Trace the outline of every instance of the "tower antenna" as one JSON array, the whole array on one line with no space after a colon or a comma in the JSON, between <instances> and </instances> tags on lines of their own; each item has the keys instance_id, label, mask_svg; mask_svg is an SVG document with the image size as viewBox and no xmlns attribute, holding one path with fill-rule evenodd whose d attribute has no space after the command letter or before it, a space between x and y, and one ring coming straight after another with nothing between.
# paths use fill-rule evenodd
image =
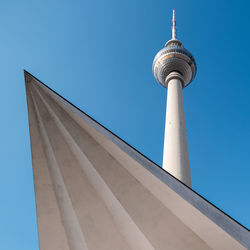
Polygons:
<instances>
[{"instance_id":1,"label":"tower antenna","mask_svg":"<svg viewBox=\"0 0 250 250\"><path fill-rule=\"evenodd\" d=\"M176 26L175 13L175 9L173 9L173 13L172 24L172 40L176 40Z\"/></svg>"}]
</instances>

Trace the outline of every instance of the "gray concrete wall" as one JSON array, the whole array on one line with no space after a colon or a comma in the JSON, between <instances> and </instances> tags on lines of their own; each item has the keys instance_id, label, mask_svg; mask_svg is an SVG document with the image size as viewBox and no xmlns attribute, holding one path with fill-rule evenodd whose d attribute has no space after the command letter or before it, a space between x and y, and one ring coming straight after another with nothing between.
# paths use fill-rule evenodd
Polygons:
<instances>
[{"instance_id":1,"label":"gray concrete wall","mask_svg":"<svg viewBox=\"0 0 250 250\"><path fill-rule=\"evenodd\" d=\"M200 200L190 190L164 171L155 166L151 166L146 159L138 159L138 153L115 137L88 117L45 87L30 75L26 73L26 83L30 128L33 166L37 211L40 250L83 249L104 250L133 249L246 249L247 236L238 231L243 240L239 241L236 236L229 233L203 213L187 199ZM228 225L233 225L234 232L237 227L229 220ZM219 215L218 220L226 219L217 211ZM208 203L208 214L213 212ZM176 192L176 188L182 191L182 195ZM166 185L164 177L168 179L168 185Z\"/></svg>"}]
</instances>

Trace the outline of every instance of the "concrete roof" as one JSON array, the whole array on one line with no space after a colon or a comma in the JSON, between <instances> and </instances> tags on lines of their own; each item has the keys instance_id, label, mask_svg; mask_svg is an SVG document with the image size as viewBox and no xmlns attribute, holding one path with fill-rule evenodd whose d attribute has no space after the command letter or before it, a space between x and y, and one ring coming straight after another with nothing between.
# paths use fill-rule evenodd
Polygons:
<instances>
[{"instance_id":1,"label":"concrete roof","mask_svg":"<svg viewBox=\"0 0 250 250\"><path fill-rule=\"evenodd\" d=\"M25 78L30 130L33 169L36 200L39 240L40 250L86 249L101 250L122 249L200 249L250 249L250 234L248 230L191 189L172 176L110 131L45 85L25 70Z\"/></svg>"}]
</instances>

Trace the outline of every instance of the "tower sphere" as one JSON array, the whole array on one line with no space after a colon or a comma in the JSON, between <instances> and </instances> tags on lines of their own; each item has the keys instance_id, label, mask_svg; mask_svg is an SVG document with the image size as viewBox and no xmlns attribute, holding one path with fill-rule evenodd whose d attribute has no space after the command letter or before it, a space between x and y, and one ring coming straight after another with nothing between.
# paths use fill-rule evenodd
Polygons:
<instances>
[{"instance_id":1,"label":"tower sphere","mask_svg":"<svg viewBox=\"0 0 250 250\"><path fill-rule=\"evenodd\" d=\"M172 39L168 41L165 45L165 47L158 52L154 59L153 64L152 70L155 77L158 82L165 87L167 87L166 77L172 72L179 72L183 77L183 87L186 87L194 78L196 74L196 63L194 58L190 52L186 49L184 47L180 41L176 39L175 17L173 11L173 20L172 35Z\"/></svg>"}]
</instances>

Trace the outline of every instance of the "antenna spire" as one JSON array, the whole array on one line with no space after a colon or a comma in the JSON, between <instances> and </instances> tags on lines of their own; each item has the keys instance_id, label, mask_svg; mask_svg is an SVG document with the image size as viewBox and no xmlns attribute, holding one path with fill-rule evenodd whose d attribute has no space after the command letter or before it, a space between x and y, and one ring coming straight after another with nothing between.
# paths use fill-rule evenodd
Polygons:
<instances>
[{"instance_id":1,"label":"antenna spire","mask_svg":"<svg viewBox=\"0 0 250 250\"><path fill-rule=\"evenodd\" d=\"M175 13L175 9L173 9L173 13L172 24L172 40L175 40L176 38L176 26Z\"/></svg>"}]
</instances>

